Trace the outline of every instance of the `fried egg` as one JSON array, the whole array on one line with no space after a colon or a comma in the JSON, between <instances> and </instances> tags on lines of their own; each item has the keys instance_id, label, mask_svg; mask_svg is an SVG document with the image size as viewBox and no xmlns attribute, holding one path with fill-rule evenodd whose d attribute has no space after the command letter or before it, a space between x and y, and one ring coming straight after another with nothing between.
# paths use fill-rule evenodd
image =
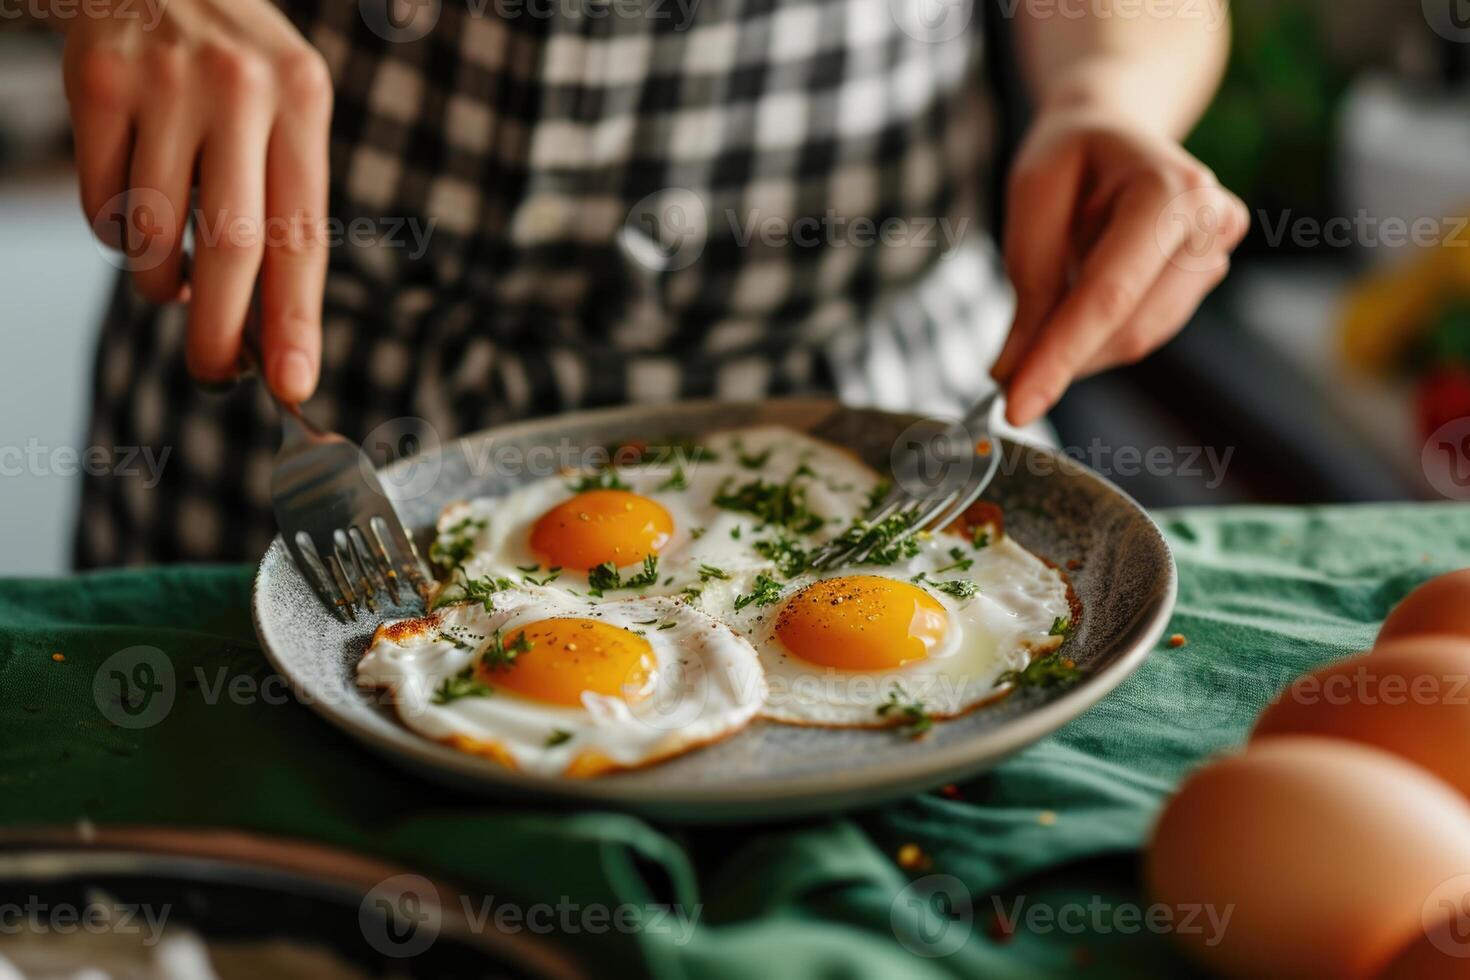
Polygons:
<instances>
[{"instance_id":1,"label":"fried egg","mask_svg":"<svg viewBox=\"0 0 1470 980\"><path fill-rule=\"evenodd\" d=\"M1032 659L1059 646L1073 616L1065 577L1007 537L992 533L978 549L973 538L938 533L917 542L912 554L888 565L856 565L818 573L806 572L783 584L767 579L765 592L753 594L727 620L758 649L770 692L762 716L786 723L843 727L883 727L957 715L1004 693L996 684L1005 672L1023 670Z\"/></svg>"},{"instance_id":2,"label":"fried egg","mask_svg":"<svg viewBox=\"0 0 1470 980\"><path fill-rule=\"evenodd\" d=\"M381 625L357 668L360 685L390 689L398 715L407 727L429 738L531 774L582 777L648 765L732 734L753 719L766 693L758 658L748 642L683 602L667 597L643 597L589 604L546 587L501 591L439 608L425 617Z\"/></svg>"},{"instance_id":3,"label":"fried egg","mask_svg":"<svg viewBox=\"0 0 1470 980\"><path fill-rule=\"evenodd\" d=\"M848 452L783 427L762 427L713 434L698 446L639 447L643 463L533 481L503 496L455 503L442 512L432 556L450 575L446 595L462 594L466 582L543 586L581 596L622 594L706 596L700 607L720 608L772 565L751 543L774 523L790 533L830 538L864 511L878 476Z\"/></svg>"}]
</instances>

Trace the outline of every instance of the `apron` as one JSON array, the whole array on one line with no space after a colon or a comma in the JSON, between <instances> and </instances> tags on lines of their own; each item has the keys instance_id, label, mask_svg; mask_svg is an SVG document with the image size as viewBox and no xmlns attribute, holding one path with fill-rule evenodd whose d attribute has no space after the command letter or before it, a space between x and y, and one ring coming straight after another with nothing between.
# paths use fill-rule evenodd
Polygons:
<instances>
[{"instance_id":1,"label":"apron","mask_svg":"<svg viewBox=\"0 0 1470 980\"><path fill-rule=\"evenodd\" d=\"M979 74L980 14L965 0L412 0L287 0L285 11L330 64L336 91L331 141L331 260L325 298L322 383L306 414L384 457L518 418L619 403L831 393L853 404L949 413L981 395L1011 312L977 206L991 130ZM149 447L168 456L158 474L86 476L75 553L79 567L184 560L255 560L274 534L268 479L279 433L272 405L253 381L222 395L198 389L183 366L184 309L147 305L121 280L98 342L89 445Z\"/></svg>"}]
</instances>

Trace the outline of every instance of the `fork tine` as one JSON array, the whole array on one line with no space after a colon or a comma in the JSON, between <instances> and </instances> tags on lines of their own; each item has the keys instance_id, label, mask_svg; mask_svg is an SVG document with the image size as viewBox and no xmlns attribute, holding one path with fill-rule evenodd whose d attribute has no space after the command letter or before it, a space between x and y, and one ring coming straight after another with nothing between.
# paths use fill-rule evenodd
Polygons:
<instances>
[{"instance_id":1,"label":"fork tine","mask_svg":"<svg viewBox=\"0 0 1470 980\"><path fill-rule=\"evenodd\" d=\"M299 532L292 538L287 540L288 547L296 561L298 568L321 600L341 622L348 622L347 616L343 613L343 603L331 578L321 560L314 543L306 532Z\"/></svg>"},{"instance_id":2,"label":"fork tine","mask_svg":"<svg viewBox=\"0 0 1470 980\"><path fill-rule=\"evenodd\" d=\"M348 530L348 536L363 567L369 574L375 589L386 592L395 604L399 597L396 578L392 573L391 565L382 551L373 549L359 525L353 525Z\"/></svg>"},{"instance_id":3,"label":"fork tine","mask_svg":"<svg viewBox=\"0 0 1470 980\"><path fill-rule=\"evenodd\" d=\"M429 586L429 576L416 547L399 520L390 521L380 516L374 516L371 521L374 532L389 554L396 552L398 557L396 564L420 598L427 601ZM391 540L392 548L385 547Z\"/></svg>"},{"instance_id":4,"label":"fork tine","mask_svg":"<svg viewBox=\"0 0 1470 980\"><path fill-rule=\"evenodd\" d=\"M347 532L338 528L333 534L335 545L335 556L350 582L354 582L361 594L361 600L368 612L377 612L377 605L374 597L377 591L377 586L369 577Z\"/></svg>"},{"instance_id":5,"label":"fork tine","mask_svg":"<svg viewBox=\"0 0 1470 980\"><path fill-rule=\"evenodd\" d=\"M355 622L357 618L356 611L356 597L349 580L337 554L330 554L327 559L327 564L342 596L341 607L345 609L349 618Z\"/></svg>"}]
</instances>

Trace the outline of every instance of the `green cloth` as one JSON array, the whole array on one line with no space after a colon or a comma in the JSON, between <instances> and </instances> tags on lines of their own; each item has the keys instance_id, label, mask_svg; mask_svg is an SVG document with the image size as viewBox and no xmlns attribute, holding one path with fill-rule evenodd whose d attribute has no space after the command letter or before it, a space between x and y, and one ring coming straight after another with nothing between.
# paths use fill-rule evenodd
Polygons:
<instances>
[{"instance_id":1,"label":"green cloth","mask_svg":"<svg viewBox=\"0 0 1470 980\"><path fill-rule=\"evenodd\" d=\"M845 977L945 976L1030 977L1065 974L1084 961L1091 975L1177 974L1182 969L1157 933L1129 931L1121 909L1140 904L1135 855L1161 802L1183 773L1208 754L1240 744L1256 712L1291 676L1368 646L1385 611L1417 583L1470 562L1470 506L1377 505L1312 509L1240 508L1159 513L1181 571L1178 607L1171 628L1189 639L1180 649L1161 646L1127 682L1084 716L949 796L936 792L849 816L745 828L679 828L614 813L538 810L461 795L402 773L269 685L261 698L221 696L220 680L244 690L271 676L248 621L249 569L225 567L110 572L61 581L0 582L0 824L145 823L230 827L304 838L368 852L462 883L490 882L499 901L618 905L672 902L699 913L692 930L579 932L561 939L598 972L700 978L759 975ZM92 689L99 665L114 652L143 643L170 656L180 682L175 702L163 721L141 730L118 727L104 718ZM971 896L973 925L944 921L935 883ZM894 856L912 842L933 862L928 869L902 870ZM995 925L996 909L1012 912L1019 897L1023 914L1012 935ZM1038 909L1075 916L1054 929L1034 917ZM915 878L929 902L910 902Z\"/></svg>"}]
</instances>

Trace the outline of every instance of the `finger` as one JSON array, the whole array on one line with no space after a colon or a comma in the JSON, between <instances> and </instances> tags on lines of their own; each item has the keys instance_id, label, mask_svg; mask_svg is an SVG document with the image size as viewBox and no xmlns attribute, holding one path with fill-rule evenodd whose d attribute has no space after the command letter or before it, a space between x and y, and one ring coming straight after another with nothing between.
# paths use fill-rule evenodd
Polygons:
<instances>
[{"instance_id":1,"label":"finger","mask_svg":"<svg viewBox=\"0 0 1470 980\"><path fill-rule=\"evenodd\" d=\"M220 115L220 122L206 135L200 159L199 207L195 226L195 254L188 322L186 349L190 371L202 381L222 381L235 377L239 358L241 333L261 263L266 149L270 131L269 106L259 101L241 100Z\"/></svg>"},{"instance_id":2,"label":"finger","mask_svg":"<svg viewBox=\"0 0 1470 980\"><path fill-rule=\"evenodd\" d=\"M1185 239L1185 229L1177 222L1160 221L1173 195L1163 179L1137 180L1124 191L1095 248L1086 257L1077 281L1052 316L1047 319L1014 374L1008 390L1008 419L1015 425L1026 425L1040 417L1056 402L1076 374L1134 310Z\"/></svg>"},{"instance_id":3,"label":"finger","mask_svg":"<svg viewBox=\"0 0 1470 980\"><path fill-rule=\"evenodd\" d=\"M1069 233L1080 187L1083 159L1080 149L1074 149L1050 166L1016 176L1010 187L1004 246L1005 264L1016 294L1016 312L1007 339L990 373L1001 383L1008 381L1040 326L1059 301L1067 282Z\"/></svg>"},{"instance_id":4,"label":"finger","mask_svg":"<svg viewBox=\"0 0 1470 980\"><path fill-rule=\"evenodd\" d=\"M180 298L182 247L199 138L186 105L177 98L152 100L140 116L129 184L130 216L127 229L130 266L139 291L153 303L175 302Z\"/></svg>"},{"instance_id":5,"label":"finger","mask_svg":"<svg viewBox=\"0 0 1470 980\"><path fill-rule=\"evenodd\" d=\"M1140 360L1168 341L1191 319L1203 300L1226 276L1230 267L1230 254L1248 231L1249 215L1245 205L1234 195L1224 190L1225 212L1218 236L1211 236L1209 253L1190 253L1189 249L1200 244L1191 237L1171 259L1170 264L1141 301L1125 327L1106 341L1079 373L1086 375Z\"/></svg>"},{"instance_id":6,"label":"finger","mask_svg":"<svg viewBox=\"0 0 1470 980\"><path fill-rule=\"evenodd\" d=\"M266 381L280 398L292 402L302 402L311 396L318 379L321 342L321 312L328 257L322 226L327 212L328 146L331 103L330 77L316 52L306 52L283 73L284 107L271 134L266 173L266 207L272 233L267 238L262 275L262 348Z\"/></svg>"},{"instance_id":7,"label":"finger","mask_svg":"<svg viewBox=\"0 0 1470 980\"><path fill-rule=\"evenodd\" d=\"M1079 376L1088 375L1142 359L1166 343L1191 319L1203 300L1224 278L1230 267L1228 254L1220 252L1217 263L1204 271L1173 267L1166 270L1141 301L1126 326L1107 340L1080 371Z\"/></svg>"},{"instance_id":8,"label":"finger","mask_svg":"<svg viewBox=\"0 0 1470 980\"><path fill-rule=\"evenodd\" d=\"M68 47L64 78L72 118L76 164L82 208L98 239L109 247L120 250L125 239L125 201L121 196L125 188L132 143L131 76L123 59L112 52L94 48L76 54Z\"/></svg>"}]
</instances>

